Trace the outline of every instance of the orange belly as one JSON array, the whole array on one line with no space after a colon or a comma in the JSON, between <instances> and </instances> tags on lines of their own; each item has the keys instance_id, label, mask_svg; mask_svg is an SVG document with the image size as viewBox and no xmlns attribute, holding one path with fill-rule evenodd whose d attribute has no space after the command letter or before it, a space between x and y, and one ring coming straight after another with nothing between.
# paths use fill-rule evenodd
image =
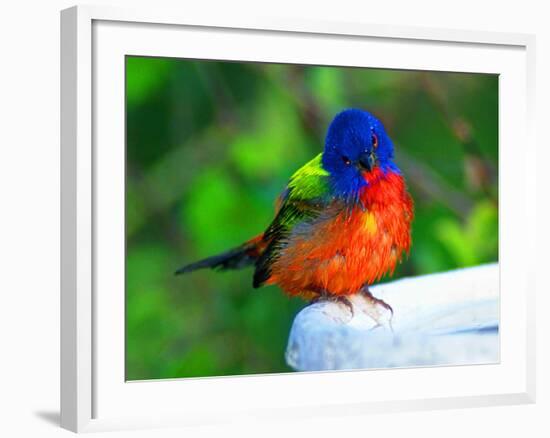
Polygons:
<instances>
[{"instance_id":1,"label":"orange belly","mask_svg":"<svg viewBox=\"0 0 550 438\"><path fill-rule=\"evenodd\" d=\"M290 236L278 259L273 263L268 284L277 284L290 295L298 295L309 297L322 293L337 295L347 295L356 293L365 285L370 285L386 274L391 274L404 252L408 252L411 243L410 232L410 225L412 218L412 201L406 190L402 178L398 175L391 175L371 183L361 196L364 207L356 206L351 211L346 209L315 223L307 233L295 233Z\"/></svg>"}]
</instances>

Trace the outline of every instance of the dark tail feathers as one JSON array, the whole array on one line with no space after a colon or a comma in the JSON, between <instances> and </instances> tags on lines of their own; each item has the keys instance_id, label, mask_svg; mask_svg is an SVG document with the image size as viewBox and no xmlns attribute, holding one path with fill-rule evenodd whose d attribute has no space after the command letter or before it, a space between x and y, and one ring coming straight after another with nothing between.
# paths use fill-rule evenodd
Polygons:
<instances>
[{"instance_id":1,"label":"dark tail feathers","mask_svg":"<svg viewBox=\"0 0 550 438\"><path fill-rule=\"evenodd\" d=\"M255 241L251 241L218 255L206 258L179 268L174 274L177 275L186 273L201 269L207 268L220 270L239 269L254 264L257 259L256 246Z\"/></svg>"}]
</instances>

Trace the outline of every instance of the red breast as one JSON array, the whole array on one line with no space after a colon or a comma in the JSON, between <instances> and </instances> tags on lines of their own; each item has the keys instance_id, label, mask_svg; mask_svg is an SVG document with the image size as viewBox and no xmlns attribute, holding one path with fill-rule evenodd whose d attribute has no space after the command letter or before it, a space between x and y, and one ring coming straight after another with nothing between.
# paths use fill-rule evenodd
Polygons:
<instances>
[{"instance_id":1,"label":"red breast","mask_svg":"<svg viewBox=\"0 0 550 438\"><path fill-rule=\"evenodd\" d=\"M351 212L344 210L329 220L317 223L308 235L290 236L288 244L272 267L272 275L268 281L269 284L277 284L289 294L310 296L322 290L329 294L340 295L353 294L366 284L372 284L386 274L392 274L404 252L408 253L411 244L410 225L413 215L413 204L402 177L394 173L383 174L378 168L366 175L365 179L368 183L360 195L363 206L356 206Z\"/></svg>"}]
</instances>

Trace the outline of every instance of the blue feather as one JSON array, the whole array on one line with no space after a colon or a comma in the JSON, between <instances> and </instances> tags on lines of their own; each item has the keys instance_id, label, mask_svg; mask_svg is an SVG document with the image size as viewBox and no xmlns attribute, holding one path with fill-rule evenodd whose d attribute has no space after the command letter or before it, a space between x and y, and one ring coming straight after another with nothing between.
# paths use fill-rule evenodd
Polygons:
<instances>
[{"instance_id":1,"label":"blue feather","mask_svg":"<svg viewBox=\"0 0 550 438\"><path fill-rule=\"evenodd\" d=\"M380 120L367 111L356 109L346 109L335 116L328 129L325 141L325 147L322 159L323 168L330 173L330 183L334 196L340 197L351 202L357 202L361 189L367 185L363 175L364 170L359 166L361 155L374 153L376 164L384 172L400 173L399 169L393 161L393 144Z\"/></svg>"}]
</instances>

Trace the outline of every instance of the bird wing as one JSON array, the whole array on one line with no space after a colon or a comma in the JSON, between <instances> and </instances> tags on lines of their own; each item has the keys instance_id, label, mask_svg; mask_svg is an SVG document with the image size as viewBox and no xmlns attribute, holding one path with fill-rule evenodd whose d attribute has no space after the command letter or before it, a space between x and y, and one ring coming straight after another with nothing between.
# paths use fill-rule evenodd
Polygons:
<instances>
[{"instance_id":1,"label":"bird wing","mask_svg":"<svg viewBox=\"0 0 550 438\"><path fill-rule=\"evenodd\" d=\"M287 243L289 234L296 225L311 222L318 217L331 200L328 182L328 172L324 170L321 163L322 154L319 154L293 174L286 188L279 198L277 213L274 219L264 233L262 239L267 244L266 248L257 261L253 284L255 288L259 287L267 281L271 275L271 267L274 261L279 257L281 250Z\"/></svg>"}]
</instances>

